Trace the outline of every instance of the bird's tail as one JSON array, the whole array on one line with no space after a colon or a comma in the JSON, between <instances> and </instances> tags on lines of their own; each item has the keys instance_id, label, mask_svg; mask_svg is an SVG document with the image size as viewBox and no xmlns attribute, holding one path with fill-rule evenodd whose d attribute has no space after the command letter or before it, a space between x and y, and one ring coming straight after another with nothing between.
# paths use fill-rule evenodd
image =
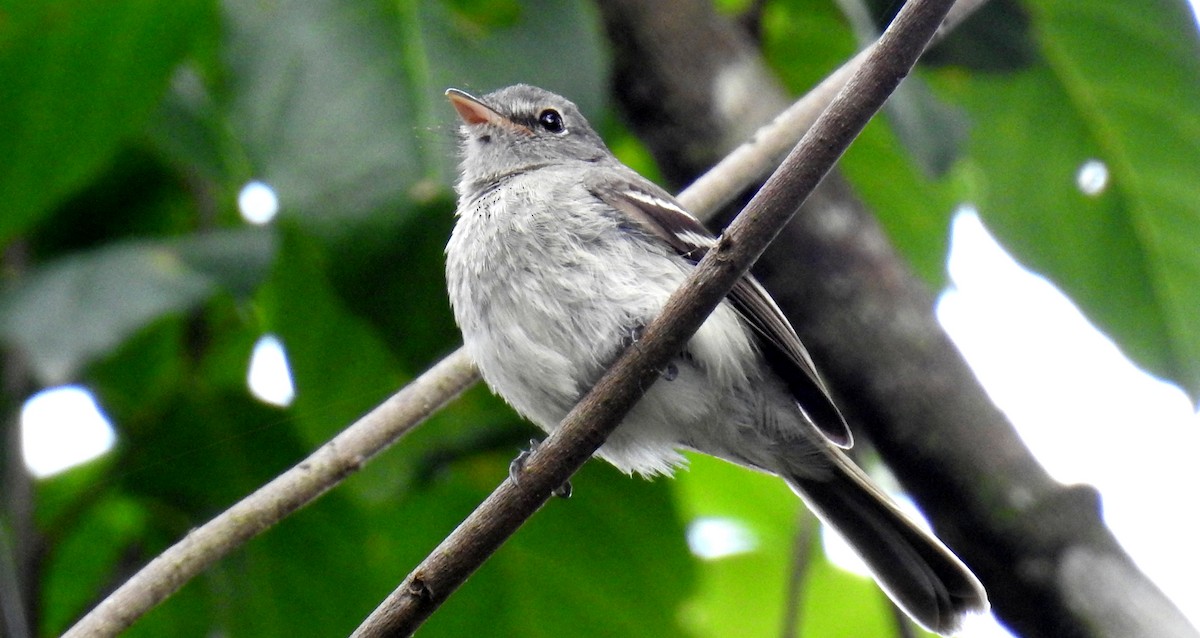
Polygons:
<instances>
[{"instance_id":1,"label":"bird's tail","mask_svg":"<svg viewBox=\"0 0 1200 638\"><path fill-rule=\"evenodd\" d=\"M881 586L896 603L921 625L939 634L950 634L957 630L967 615L985 612L988 608L987 596L981 584L965 565L937 539L912 523L880 489L840 451L830 450L834 459L832 469L818 477L795 475L784 477L823 522L838 530L865 561Z\"/></svg>"}]
</instances>

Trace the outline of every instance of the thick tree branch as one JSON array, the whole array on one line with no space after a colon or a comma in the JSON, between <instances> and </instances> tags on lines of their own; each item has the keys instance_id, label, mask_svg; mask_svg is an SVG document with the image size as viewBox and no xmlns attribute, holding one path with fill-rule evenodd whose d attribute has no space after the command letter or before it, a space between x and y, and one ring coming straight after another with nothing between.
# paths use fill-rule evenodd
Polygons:
<instances>
[{"instance_id":1,"label":"thick tree branch","mask_svg":"<svg viewBox=\"0 0 1200 638\"><path fill-rule=\"evenodd\" d=\"M310 502L357 470L368 460L419 424L478 380L478 373L463 349L459 349L360 419L303 461L188 535L157 557L109 596L64 634L64 638L92 638L114 636L130 626L147 611L172 594L193 577L250 539Z\"/></svg>"},{"instance_id":2,"label":"thick tree branch","mask_svg":"<svg viewBox=\"0 0 1200 638\"><path fill-rule=\"evenodd\" d=\"M1095 492L1087 487L1064 487L1054 482L1028 452L1001 412L993 405L932 314L934 297L891 247L878 224L841 179L830 176L760 261L758 274L792 320L856 427L864 429L894 473L930 518L940 536L970 564L988 588L997 615L1023 636L1196 636L1195 630L1130 561L1103 525ZM699 122L685 132L693 149L708 145L714 154L727 151L728 131L714 131L721 118L708 117L732 60L743 66L749 54L740 50L700 67L673 58L659 44L662 33L689 29L677 20L700 12L674 9L679 3L708 7L694 32L711 33L721 19L706 1L658 3L635 0L603 0L600 4L610 30L626 45L617 56L622 81L688 96L710 96L677 109L680 98L625 102L633 127L652 144L662 143L663 121ZM715 205L756 178L748 164L744 175L699 178L687 192L699 192L697 200ZM682 183L706 168L703 163L689 163L670 147L651 149L669 176ZM812 121L805 103L825 92L819 87L772 123ZM761 133L728 157L732 160L756 147L769 158L774 135ZM758 86L755 94L769 98L781 91L771 86ZM958 2L953 12L974 10L982 1ZM659 29L663 20L674 21L670 29Z\"/></svg>"},{"instance_id":3,"label":"thick tree branch","mask_svg":"<svg viewBox=\"0 0 1200 638\"><path fill-rule=\"evenodd\" d=\"M912 0L905 5L871 51L863 65L771 177L667 303L662 313L647 327L641 340L624 352L553 433L527 459L520 474L520 487L507 479L385 599L355 632L356 636L408 636L529 517L590 457L657 377L659 368L684 344L770 242L910 70L950 8L954 0Z\"/></svg>"},{"instance_id":4,"label":"thick tree branch","mask_svg":"<svg viewBox=\"0 0 1200 638\"><path fill-rule=\"evenodd\" d=\"M861 426L904 487L922 507L940 537L968 563L987 587L996 615L1021 636L1197 636L1194 629L1133 564L1102 522L1098 493L1088 486L1063 486L1052 479L1029 452L1004 415L993 404L933 315L934 295L907 268L869 212L853 196L845 182L834 179L810 201L763 258L761 275L783 308L795 318L805 340L847 406L852 422ZM803 252L805 276L796 276L796 252Z\"/></svg>"}]
</instances>

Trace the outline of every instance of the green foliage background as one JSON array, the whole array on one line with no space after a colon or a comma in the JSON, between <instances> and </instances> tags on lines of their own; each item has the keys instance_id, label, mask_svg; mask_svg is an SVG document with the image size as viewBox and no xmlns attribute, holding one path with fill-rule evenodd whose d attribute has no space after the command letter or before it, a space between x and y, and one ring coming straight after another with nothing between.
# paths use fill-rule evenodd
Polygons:
<instances>
[{"instance_id":1,"label":"green foliage background","mask_svg":"<svg viewBox=\"0 0 1200 638\"><path fill-rule=\"evenodd\" d=\"M455 124L442 92L449 85L481 92L522 80L571 96L629 162L650 173L642 152L609 110L606 45L593 6L571 1L185 0L2 0L0 12L0 246L6 249L0 339L27 366L29 387L79 381L94 391L121 437L113 454L36 484L36 526L42 538L37 631L54 635L154 554L291 464L458 344L443 289L441 251L452 223ZM846 156L842 167L911 261L935 285L941 282L949 218L958 202L974 201L990 229L1025 263L1052 278L1139 364L1200 397L1200 46L1191 12L1183 1L1037 0L990 10L945 46ZM594 463L575 480L577 499L549 504L433 618L421 635L773 636L779 634L797 527L809 525L796 499L777 481L700 457L676 482L631 480ZM533 430L478 387L335 491L212 569L136 625L129 636L346 634L497 482ZM787 85L798 94L854 52L855 35L831 2L778 0L764 9L764 52ZM871 583L830 569L817 550L811 556L802 636L886 635L891 618ZM264 406L247 395L244 378L251 345L268 331L283 338L292 366L298 397L288 410ZM708 516L740 519L757 539L754 551L710 562L693 558L684 543L687 523ZM249 228L236 214L236 193L250 179L264 180L280 193L282 217L267 228ZM1074 174L1089 157L1106 162L1112 183L1099 197L1080 194ZM6 396L6 427L14 427L21 396Z\"/></svg>"}]
</instances>

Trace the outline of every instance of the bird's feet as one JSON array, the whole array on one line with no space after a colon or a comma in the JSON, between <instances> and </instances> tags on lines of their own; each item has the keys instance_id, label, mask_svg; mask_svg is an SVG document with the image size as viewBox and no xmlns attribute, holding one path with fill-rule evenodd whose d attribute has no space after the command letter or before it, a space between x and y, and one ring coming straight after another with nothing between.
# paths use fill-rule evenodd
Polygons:
<instances>
[{"instance_id":1,"label":"bird's feet","mask_svg":"<svg viewBox=\"0 0 1200 638\"><path fill-rule=\"evenodd\" d=\"M519 475L523 468L526 460L533 450L538 447L539 441L531 438L529 450L522 450L513 460L509 466L509 478L514 484L519 486ZM569 498L572 493L572 487L569 480L553 490L550 495L561 498Z\"/></svg>"},{"instance_id":2,"label":"bird's feet","mask_svg":"<svg viewBox=\"0 0 1200 638\"><path fill-rule=\"evenodd\" d=\"M639 345L644 335L646 325L638 323L629 329L623 344L626 349L632 345ZM665 365L661 371L661 378L669 382L674 380L678 377L679 371L679 367L677 362L673 360ZM684 359L690 361L690 354L685 351L679 354Z\"/></svg>"},{"instance_id":3,"label":"bird's feet","mask_svg":"<svg viewBox=\"0 0 1200 638\"><path fill-rule=\"evenodd\" d=\"M645 331L645 325L641 323L638 323L629 328L624 340L623 346L627 348L632 345L637 344L641 341Z\"/></svg>"}]
</instances>

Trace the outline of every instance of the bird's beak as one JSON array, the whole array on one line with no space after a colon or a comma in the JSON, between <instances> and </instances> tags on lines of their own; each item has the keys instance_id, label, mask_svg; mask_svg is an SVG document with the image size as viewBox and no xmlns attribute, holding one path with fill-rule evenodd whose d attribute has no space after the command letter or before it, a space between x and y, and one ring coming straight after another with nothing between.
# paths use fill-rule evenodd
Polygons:
<instances>
[{"instance_id":1,"label":"bird's beak","mask_svg":"<svg viewBox=\"0 0 1200 638\"><path fill-rule=\"evenodd\" d=\"M492 124L527 134L531 133L527 127L512 121L495 110L477 98L459 89L449 88L445 93L448 98L462 120L469 125Z\"/></svg>"}]
</instances>

